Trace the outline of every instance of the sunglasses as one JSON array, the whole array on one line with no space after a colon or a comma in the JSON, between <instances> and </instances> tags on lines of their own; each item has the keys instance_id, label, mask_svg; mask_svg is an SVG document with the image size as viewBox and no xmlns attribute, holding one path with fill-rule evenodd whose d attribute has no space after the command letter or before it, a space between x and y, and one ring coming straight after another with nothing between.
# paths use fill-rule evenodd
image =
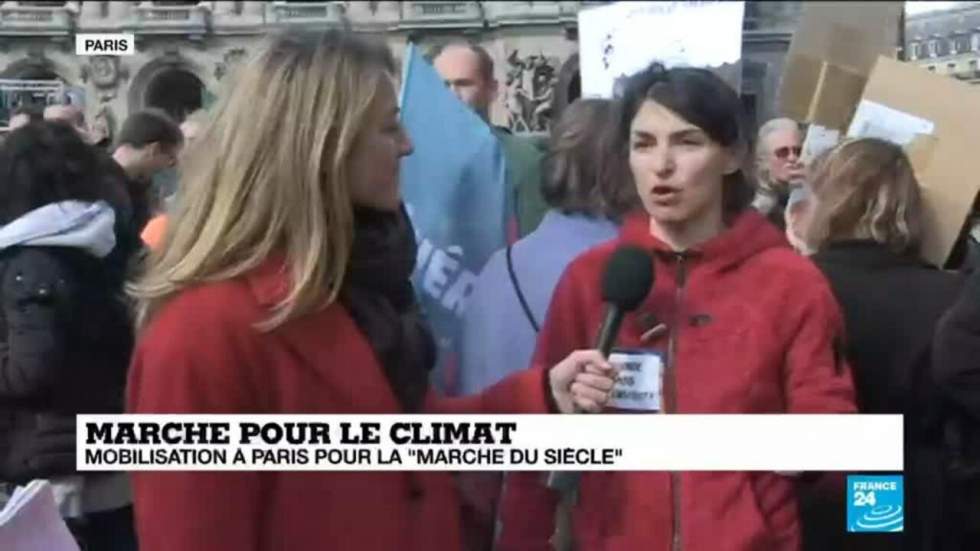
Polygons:
<instances>
[{"instance_id":1,"label":"sunglasses","mask_svg":"<svg viewBox=\"0 0 980 551\"><path fill-rule=\"evenodd\" d=\"M774 151L774 155L779 159L783 160L789 157L791 150L795 157L800 157L802 150L801 146L796 146L792 147L788 146L785 146L778 148Z\"/></svg>"}]
</instances>

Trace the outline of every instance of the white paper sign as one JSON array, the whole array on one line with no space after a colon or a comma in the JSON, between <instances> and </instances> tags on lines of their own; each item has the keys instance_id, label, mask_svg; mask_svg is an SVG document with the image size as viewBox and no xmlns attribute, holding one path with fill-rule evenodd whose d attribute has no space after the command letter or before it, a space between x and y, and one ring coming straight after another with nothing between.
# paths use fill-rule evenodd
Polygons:
<instances>
[{"instance_id":1,"label":"white paper sign","mask_svg":"<svg viewBox=\"0 0 980 551\"><path fill-rule=\"evenodd\" d=\"M667 66L689 66L721 69L726 65L736 65L741 57L742 27L744 12L744 2L711 1L705 2L618 2L611 5L579 11L579 24L580 66L583 97L613 97L617 81L646 67L654 60L662 62Z\"/></svg>"},{"instance_id":2,"label":"white paper sign","mask_svg":"<svg viewBox=\"0 0 980 551\"><path fill-rule=\"evenodd\" d=\"M35 480L25 487L18 487L0 513L0 547L5 551L78 551L79 548L58 511L51 485L47 480Z\"/></svg>"},{"instance_id":3,"label":"white paper sign","mask_svg":"<svg viewBox=\"0 0 980 551\"><path fill-rule=\"evenodd\" d=\"M847 135L854 138L869 137L884 139L905 147L919 134L931 135L934 131L934 122L869 100L862 100L855 113Z\"/></svg>"},{"instance_id":4,"label":"white paper sign","mask_svg":"<svg viewBox=\"0 0 980 551\"><path fill-rule=\"evenodd\" d=\"M811 124L808 128L806 136L803 144L801 160L804 164L809 164L811 161L822 153L832 148L840 142L840 131L828 128L815 124Z\"/></svg>"},{"instance_id":5,"label":"white paper sign","mask_svg":"<svg viewBox=\"0 0 980 551\"><path fill-rule=\"evenodd\" d=\"M663 364L661 355L655 352L640 351L630 352L613 352L609 357L609 362L620 371L610 399L609 406L619 409L651 411L661 411L662 372Z\"/></svg>"}]
</instances>

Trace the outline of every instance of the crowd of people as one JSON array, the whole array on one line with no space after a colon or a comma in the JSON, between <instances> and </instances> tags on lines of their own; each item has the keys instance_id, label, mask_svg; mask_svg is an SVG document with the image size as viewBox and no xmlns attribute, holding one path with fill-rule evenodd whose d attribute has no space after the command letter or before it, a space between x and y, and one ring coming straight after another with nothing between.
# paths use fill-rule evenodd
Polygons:
<instances>
[{"instance_id":1,"label":"crowd of people","mask_svg":"<svg viewBox=\"0 0 980 551\"><path fill-rule=\"evenodd\" d=\"M0 149L0 497L20 483L45 477L58 488L60 510L84 551L336 549L763 551L866 549L959 551L980 546L980 362L980 271L931 266L921 259L924 202L913 166L900 146L874 138L846 140L812 159L803 159L802 126L785 118L750 128L737 93L710 70L652 65L627 79L615 99L580 99L561 112L543 152L526 138L495 129L508 161L507 189L516 198L518 227L513 244L492 255L476 281L465 310L460 396L440 396L429 388L436 347L411 283L417 243L399 191L399 161L412 153L412 141L399 122L395 58L384 44L344 31L277 35L240 67L213 107L178 123L155 109L132 113L111 145L90 134L78 106L18 111ZM188 472L76 473L74 415L82 413L530 413L617 412L609 398L617 373L593 342L604 312L599 282L609 257L621 246L637 246L651 253L656 282L636 312L625 317L616 345L663 358L662 397L641 410L662 413L903 413L906 528L901 534L849 534L845 524L844 473L730 472L590 472L582 474L577 501L563 501L541 473L347 472ZM431 52L432 64L455 94L487 121L496 90L492 58L478 46L458 40Z\"/></svg>"}]
</instances>

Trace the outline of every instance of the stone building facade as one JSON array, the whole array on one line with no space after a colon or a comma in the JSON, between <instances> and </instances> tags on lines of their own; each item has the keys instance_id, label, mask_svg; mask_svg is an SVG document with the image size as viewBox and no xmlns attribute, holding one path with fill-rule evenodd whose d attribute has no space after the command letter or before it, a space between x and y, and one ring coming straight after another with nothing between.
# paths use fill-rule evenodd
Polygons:
<instances>
[{"instance_id":1,"label":"stone building facade","mask_svg":"<svg viewBox=\"0 0 980 551\"><path fill-rule=\"evenodd\" d=\"M495 59L495 72L502 92L491 114L493 121L521 132L545 132L558 110L578 96L577 12L605 2L549 1L494 2L428 1L270 2L248 1L154 2L142 1L24 2L0 1L0 79L29 80L57 80L81 92L89 120L111 132L128 113L145 106L161 106L178 118L209 101L218 90L231 65L248 54L263 34L283 28L324 28L339 25L384 36L399 59L411 40L425 48L451 36L464 36L483 45ZM757 120L774 116L775 96L783 61L801 6L801 2L747 2L743 46L743 99ZM136 55L83 57L75 55L75 33L135 33Z\"/></svg>"},{"instance_id":2,"label":"stone building facade","mask_svg":"<svg viewBox=\"0 0 980 551\"><path fill-rule=\"evenodd\" d=\"M974 84L980 82L980 10L980 2L962 2L960 6L946 10L927 12L907 17L904 45L906 59L939 74L945 74Z\"/></svg>"}]
</instances>

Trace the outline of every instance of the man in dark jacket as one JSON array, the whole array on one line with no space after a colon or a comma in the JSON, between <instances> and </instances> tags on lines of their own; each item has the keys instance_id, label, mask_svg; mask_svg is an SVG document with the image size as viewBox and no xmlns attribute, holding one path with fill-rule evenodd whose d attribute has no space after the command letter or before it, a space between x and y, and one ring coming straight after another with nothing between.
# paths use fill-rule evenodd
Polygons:
<instances>
[{"instance_id":1,"label":"man in dark jacket","mask_svg":"<svg viewBox=\"0 0 980 551\"><path fill-rule=\"evenodd\" d=\"M980 539L980 271L974 271L958 300L941 322L937 330L934 350L933 373L939 393L946 408L945 449L948 481L946 485L948 510L944 511L948 541L947 549L975 549Z\"/></svg>"},{"instance_id":2,"label":"man in dark jacket","mask_svg":"<svg viewBox=\"0 0 980 551\"><path fill-rule=\"evenodd\" d=\"M148 221L158 211L160 196L172 193L172 189L160 189L153 184L158 180L168 188L175 185L176 178L173 174L183 143L183 135L178 125L164 111L149 109L134 113L127 118L118 135L117 144L112 156L124 172L132 206L134 223L137 235L142 231Z\"/></svg>"}]
</instances>

